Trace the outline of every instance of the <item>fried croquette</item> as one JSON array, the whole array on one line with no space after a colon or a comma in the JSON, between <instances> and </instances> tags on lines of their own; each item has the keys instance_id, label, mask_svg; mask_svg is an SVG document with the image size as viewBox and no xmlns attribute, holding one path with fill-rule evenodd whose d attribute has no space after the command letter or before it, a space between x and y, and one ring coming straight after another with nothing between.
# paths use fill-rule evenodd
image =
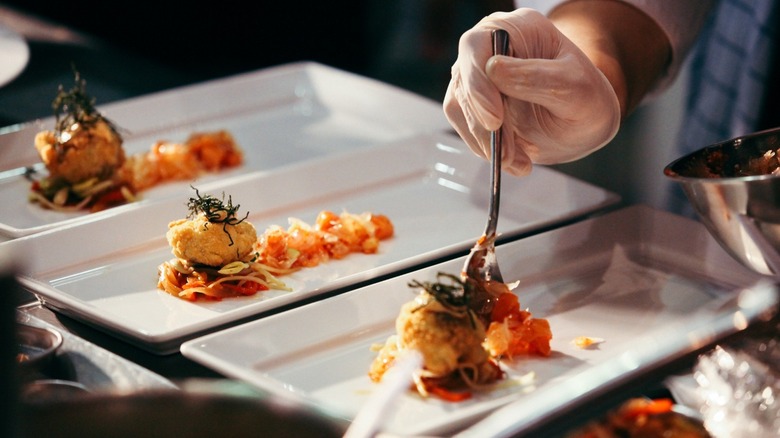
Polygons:
<instances>
[{"instance_id":1,"label":"fried croquette","mask_svg":"<svg viewBox=\"0 0 780 438\"><path fill-rule=\"evenodd\" d=\"M211 266L222 266L235 261L244 261L251 256L257 242L257 235L255 227L249 222L244 221L234 224L209 222L205 215L200 214L191 219L183 219L170 222L166 236L175 256L192 264L199 264Z\"/></svg>"},{"instance_id":2,"label":"fried croquette","mask_svg":"<svg viewBox=\"0 0 780 438\"><path fill-rule=\"evenodd\" d=\"M443 306L428 293L421 293L416 299L403 305L396 321L396 335L390 337L372 364L369 374L372 380L379 381L400 350L417 350L422 354L425 374L440 377L446 376L463 367L476 367L476 374L487 381L495 379L496 368L489 362L489 357L482 345L485 335L485 329L480 321L466 313L453 313Z\"/></svg>"},{"instance_id":3,"label":"fried croquette","mask_svg":"<svg viewBox=\"0 0 780 438\"><path fill-rule=\"evenodd\" d=\"M103 119L99 119L87 126L80 123L75 123L68 129L58 134L52 131L43 131L38 133L35 138L35 147L51 176L61 178L71 184L76 184L94 178L101 180L108 179L125 163L125 154L123 149L121 136Z\"/></svg>"}]
</instances>

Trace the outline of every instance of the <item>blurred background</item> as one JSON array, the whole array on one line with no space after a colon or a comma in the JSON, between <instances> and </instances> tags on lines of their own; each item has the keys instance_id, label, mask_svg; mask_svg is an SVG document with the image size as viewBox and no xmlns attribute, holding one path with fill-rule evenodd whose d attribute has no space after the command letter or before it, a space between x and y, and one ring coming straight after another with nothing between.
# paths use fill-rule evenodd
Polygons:
<instances>
[{"instance_id":1,"label":"blurred background","mask_svg":"<svg viewBox=\"0 0 780 438\"><path fill-rule=\"evenodd\" d=\"M285 2L225 0L200 4L168 0L121 2L89 0L3 0L0 4L0 23L22 33L30 48L30 60L21 75L0 89L0 127L51 115L51 101L59 84L72 84L72 65L88 80L88 90L100 104L294 61L315 61L402 87L441 103L444 96L460 35L490 12L514 8L512 0L353 0ZM662 174L663 167L675 157L674 145L679 124L685 81L682 77L676 85L629 117L617 138L600 151L578 162L554 167L562 171L620 194L626 203L642 203L663 208L670 184Z\"/></svg>"},{"instance_id":2,"label":"blurred background","mask_svg":"<svg viewBox=\"0 0 780 438\"><path fill-rule=\"evenodd\" d=\"M456 56L459 36L487 13L512 8L510 0L397 0L392 2L377 0L352 0L287 2L226 0L199 5L168 0L140 0L129 2L109 2L93 0L73 0L66 3L50 0L4 0L5 10L0 10L6 21L26 31L32 54L27 74L51 75L63 73L71 81L70 62L75 63L85 78L101 82L106 76L130 92L143 92L166 88L172 83L191 83L301 60L315 61L398 85L440 101L449 79L449 69ZM19 21L32 18L48 21L50 26L61 26L65 29L52 28L50 35L34 35L36 24L25 26ZM22 76L10 89L20 89L28 81ZM134 57L133 62L113 63L121 57ZM114 96L99 98L104 102ZM51 112L46 104L45 116Z\"/></svg>"}]
</instances>

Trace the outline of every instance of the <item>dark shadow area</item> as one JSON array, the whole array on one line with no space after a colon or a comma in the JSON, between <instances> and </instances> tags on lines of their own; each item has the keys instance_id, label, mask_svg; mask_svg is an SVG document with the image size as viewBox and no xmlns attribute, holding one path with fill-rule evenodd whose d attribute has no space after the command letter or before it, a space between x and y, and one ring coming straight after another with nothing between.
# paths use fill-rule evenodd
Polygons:
<instances>
[{"instance_id":1,"label":"dark shadow area","mask_svg":"<svg viewBox=\"0 0 780 438\"><path fill-rule=\"evenodd\" d=\"M357 0L345 0L334 2L276 2L262 1L252 2L228 0L217 2L201 3L164 0L138 0L130 2L104 2L93 0L73 0L66 3L44 0L11 0L4 3L94 36L130 53L202 78L214 77L300 59L315 60L357 71L364 65L367 41L360 38L366 22L368 2Z\"/></svg>"},{"instance_id":2,"label":"dark shadow area","mask_svg":"<svg viewBox=\"0 0 780 438\"><path fill-rule=\"evenodd\" d=\"M65 3L48 0L7 0L4 4L22 13L58 24L101 41L100 47L86 47L29 40L31 59L23 74L0 90L3 106L0 116L0 126L50 115L50 103L59 83L72 83L71 64L75 66L89 82L89 88L99 104L175 87L297 61L314 61L393 84L438 101L444 96L461 34L492 11L511 8L511 0L473 0L456 2L440 0L402 0L390 2L377 0L344 0L333 2L242 2L230 0L205 4L175 2L170 0L122 2L103 2L95 0L73 0ZM112 85L102 87L100 81Z\"/></svg>"}]
</instances>

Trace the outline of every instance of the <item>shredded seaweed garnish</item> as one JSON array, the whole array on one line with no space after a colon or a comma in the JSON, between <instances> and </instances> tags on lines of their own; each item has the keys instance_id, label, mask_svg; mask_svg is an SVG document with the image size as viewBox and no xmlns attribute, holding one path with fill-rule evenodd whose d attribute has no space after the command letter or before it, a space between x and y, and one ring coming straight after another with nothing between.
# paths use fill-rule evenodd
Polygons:
<instances>
[{"instance_id":1,"label":"shredded seaweed garnish","mask_svg":"<svg viewBox=\"0 0 780 438\"><path fill-rule=\"evenodd\" d=\"M457 276L447 273L437 272L437 282L422 282L414 280L407 284L412 288L421 288L430 294L439 302L446 307L456 312L461 312L465 311L469 316L472 326L476 327L475 316L469 307L469 303L472 296L471 288ZM441 281L446 280L446 282Z\"/></svg>"},{"instance_id":2,"label":"shredded seaweed garnish","mask_svg":"<svg viewBox=\"0 0 780 438\"><path fill-rule=\"evenodd\" d=\"M414 280L407 285L413 288L422 288L430 294L434 296L437 300L450 307L454 308L458 308L467 306L470 298L466 291L465 283L460 280L457 276L451 274L441 272L437 274L437 282L422 282ZM448 284L441 281L442 278L451 280Z\"/></svg>"},{"instance_id":3,"label":"shredded seaweed garnish","mask_svg":"<svg viewBox=\"0 0 780 438\"><path fill-rule=\"evenodd\" d=\"M223 226L223 230L228 236L230 240L230 247L235 243L227 228L228 225L237 225L244 221L249 216L248 211L243 218L238 219L237 215L240 205L233 206L232 201L232 197L228 196L227 204L225 204L223 192L222 200L210 195L201 196L197 188L192 187L196 193L196 198L189 198L188 205L189 213L188 218L191 218L201 213L205 215L209 223L221 223Z\"/></svg>"},{"instance_id":4,"label":"shredded seaweed garnish","mask_svg":"<svg viewBox=\"0 0 780 438\"><path fill-rule=\"evenodd\" d=\"M66 91L62 84L59 85L57 94L52 103L55 119L55 127L58 139L60 134L66 131L75 124L79 125L83 128L87 128L94 125L101 120L105 122L117 135L121 137L114 123L103 116L95 107L95 98L89 96L86 90L86 82L75 68L73 68L74 78L74 86L70 89Z\"/></svg>"}]
</instances>

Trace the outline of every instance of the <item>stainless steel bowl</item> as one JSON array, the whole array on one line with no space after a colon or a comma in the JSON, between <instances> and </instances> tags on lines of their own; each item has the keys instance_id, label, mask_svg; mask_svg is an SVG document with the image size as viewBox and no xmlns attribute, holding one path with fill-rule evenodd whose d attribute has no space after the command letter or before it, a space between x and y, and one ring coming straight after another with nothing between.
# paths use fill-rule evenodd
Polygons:
<instances>
[{"instance_id":1,"label":"stainless steel bowl","mask_svg":"<svg viewBox=\"0 0 780 438\"><path fill-rule=\"evenodd\" d=\"M53 329L38 327L23 323L16 323L17 348L16 359L23 377L45 372L46 367L53 361L57 351L61 346L63 342L62 334Z\"/></svg>"},{"instance_id":2,"label":"stainless steel bowl","mask_svg":"<svg viewBox=\"0 0 780 438\"><path fill-rule=\"evenodd\" d=\"M709 231L727 252L744 265L758 273L773 277L780 277L780 159L780 127L736 138L709 146L673 161L664 170L664 174L681 185L688 199Z\"/></svg>"}]
</instances>

